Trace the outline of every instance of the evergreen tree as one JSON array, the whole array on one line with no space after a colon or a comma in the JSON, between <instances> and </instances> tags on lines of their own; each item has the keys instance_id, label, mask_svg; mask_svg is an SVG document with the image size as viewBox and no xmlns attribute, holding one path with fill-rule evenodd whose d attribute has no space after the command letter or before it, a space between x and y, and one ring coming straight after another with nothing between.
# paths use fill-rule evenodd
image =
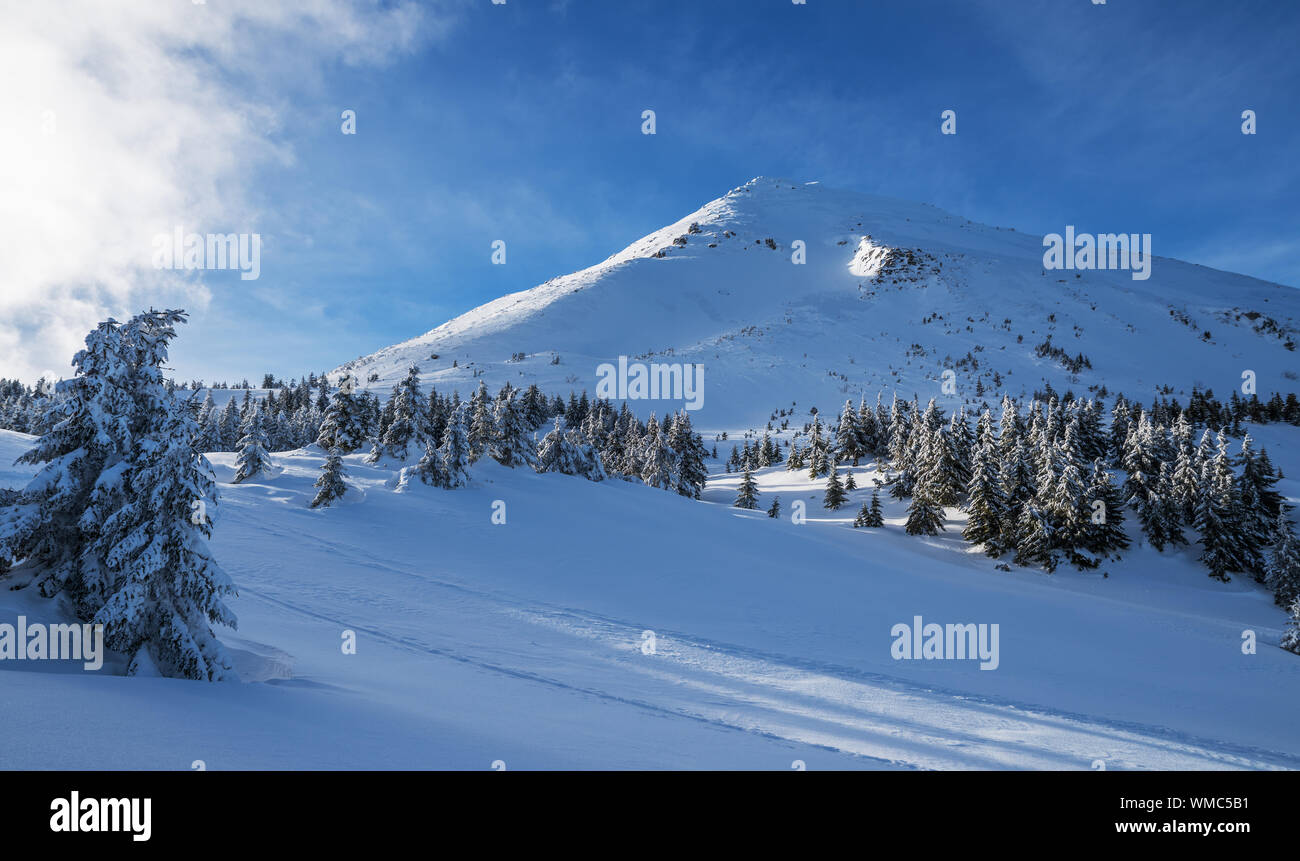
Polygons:
<instances>
[{"instance_id":1,"label":"evergreen tree","mask_svg":"<svg viewBox=\"0 0 1300 861\"><path fill-rule=\"evenodd\" d=\"M191 447L192 421L174 400L152 411L158 424L147 433L154 443L144 444L133 460L129 478L131 503L113 513L104 523L105 560L114 584L113 593L91 621L104 626L106 646L129 656L127 675L159 673L163 676L214 681L236 678L231 661L212 630L213 623L236 627L235 615L224 604L223 597L234 594L234 585L212 556L206 542L212 537L210 516L193 505L197 499L216 504L216 487L208 461ZM159 343L161 360L165 360L165 339Z\"/></svg>"},{"instance_id":2,"label":"evergreen tree","mask_svg":"<svg viewBox=\"0 0 1300 861\"><path fill-rule=\"evenodd\" d=\"M831 510L836 510L843 505L847 497L838 476L837 466L832 465L824 497L824 507Z\"/></svg>"},{"instance_id":3,"label":"evergreen tree","mask_svg":"<svg viewBox=\"0 0 1300 861\"><path fill-rule=\"evenodd\" d=\"M536 456L530 430L516 400L517 390L507 382L497 397L494 409L493 421L495 429L488 449L493 458L506 467L533 466Z\"/></svg>"},{"instance_id":4,"label":"evergreen tree","mask_svg":"<svg viewBox=\"0 0 1300 861\"><path fill-rule=\"evenodd\" d=\"M934 500L926 483L918 483L914 489L908 511L908 516L905 526L905 532L910 535L935 535L945 529L943 506Z\"/></svg>"},{"instance_id":5,"label":"evergreen tree","mask_svg":"<svg viewBox=\"0 0 1300 861\"><path fill-rule=\"evenodd\" d=\"M940 427L928 433L924 451L917 464L917 481L926 484L934 501L945 506L956 506L970 479L970 467L962 463L957 439L951 432L946 432Z\"/></svg>"},{"instance_id":6,"label":"evergreen tree","mask_svg":"<svg viewBox=\"0 0 1300 861\"><path fill-rule=\"evenodd\" d=\"M999 466L999 481L1007 507L1006 517L1002 520L1003 530L1000 540L1000 546L1006 549L1016 548L1019 541L1021 515L1034 496L1035 487L1026 446L1022 439L1015 437L1004 449L1005 431L999 442L999 451L1001 462Z\"/></svg>"},{"instance_id":7,"label":"evergreen tree","mask_svg":"<svg viewBox=\"0 0 1300 861\"><path fill-rule=\"evenodd\" d=\"M853 408L850 401L846 399L835 434L834 454L837 462L851 462L851 466L857 466L860 458L866 454L862 447L861 430L858 424L858 414Z\"/></svg>"},{"instance_id":8,"label":"evergreen tree","mask_svg":"<svg viewBox=\"0 0 1300 861\"><path fill-rule=\"evenodd\" d=\"M429 425L427 409L419 387L419 368L411 365L405 378L395 387L391 401L391 417L380 440L384 454L399 461L406 461L413 451L424 451L432 441L432 434Z\"/></svg>"},{"instance_id":9,"label":"evergreen tree","mask_svg":"<svg viewBox=\"0 0 1300 861\"><path fill-rule=\"evenodd\" d=\"M811 427L807 456L809 468L809 478L814 480L826 474L830 467L826 440L822 437L822 429L820 414L816 414Z\"/></svg>"},{"instance_id":10,"label":"evergreen tree","mask_svg":"<svg viewBox=\"0 0 1300 861\"><path fill-rule=\"evenodd\" d=\"M870 515L868 503L864 501L861 506L859 511L854 520L853 525L854 528L859 528L867 526L867 521Z\"/></svg>"},{"instance_id":11,"label":"evergreen tree","mask_svg":"<svg viewBox=\"0 0 1300 861\"><path fill-rule=\"evenodd\" d=\"M196 421L197 428L196 447L200 452L214 452L220 450L220 443L219 414L215 407L210 389L206 394L197 414Z\"/></svg>"},{"instance_id":12,"label":"evergreen tree","mask_svg":"<svg viewBox=\"0 0 1300 861\"><path fill-rule=\"evenodd\" d=\"M907 457L912 426L912 417L907 403L899 401L895 392L890 412L889 437L888 455L893 469L902 472L907 468Z\"/></svg>"},{"instance_id":13,"label":"evergreen tree","mask_svg":"<svg viewBox=\"0 0 1300 861\"><path fill-rule=\"evenodd\" d=\"M999 423L998 456L999 462L1005 464L1014 457L1021 446L1023 439L1023 427L1018 407L1009 396L1004 396L1001 406L1002 410Z\"/></svg>"},{"instance_id":14,"label":"evergreen tree","mask_svg":"<svg viewBox=\"0 0 1300 861\"><path fill-rule=\"evenodd\" d=\"M443 463L440 453L430 442L426 442L424 454L415 466L405 466L400 469L396 491L400 493L408 490L412 478L417 477L425 484L436 487L447 489L450 485L450 476Z\"/></svg>"},{"instance_id":15,"label":"evergreen tree","mask_svg":"<svg viewBox=\"0 0 1300 861\"><path fill-rule=\"evenodd\" d=\"M1274 594L1275 603L1283 607L1288 607L1300 594L1300 540L1296 536L1291 523L1284 513L1279 513L1274 530L1273 542L1269 553L1265 583Z\"/></svg>"},{"instance_id":16,"label":"evergreen tree","mask_svg":"<svg viewBox=\"0 0 1300 861\"><path fill-rule=\"evenodd\" d=\"M1117 466L1122 466L1122 460L1127 440L1131 430L1132 418L1128 403L1120 394L1112 410L1112 420L1110 432L1110 453L1113 463Z\"/></svg>"},{"instance_id":17,"label":"evergreen tree","mask_svg":"<svg viewBox=\"0 0 1300 861\"><path fill-rule=\"evenodd\" d=\"M471 397L469 403L469 418L467 427L469 450L469 463L474 463L486 452L494 441L497 427L494 420L485 383L480 380L479 386ZM574 408L576 411L576 400L574 400Z\"/></svg>"},{"instance_id":18,"label":"evergreen tree","mask_svg":"<svg viewBox=\"0 0 1300 861\"><path fill-rule=\"evenodd\" d=\"M579 475L594 481L600 481L606 477L599 456L592 445L576 430L563 428L563 417L555 417L553 428L538 446L536 470L540 472L559 472L564 474Z\"/></svg>"},{"instance_id":19,"label":"evergreen tree","mask_svg":"<svg viewBox=\"0 0 1300 861\"><path fill-rule=\"evenodd\" d=\"M1237 550L1244 570L1250 572L1258 582L1264 582L1266 574L1265 553L1272 538L1276 521L1281 505L1281 496L1272 488L1276 481L1260 457L1253 451L1251 438L1248 433L1243 437L1241 457L1242 471L1238 482L1240 507L1238 525L1241 544Z\"/></svg>"},{"instance_id":20,"label":"evergreen tree","mask_svg":"<svg viewBox=\"0 0 1300 861\"><path fill-rule=\"evenodd\" d=\"M1203 549L1200 559L1210 570L1210 577L1227 582L1227 573L1242 570L1236 550L1240 543L1237 526L1239 511L1239 501L1235 478L1230 465L1225 436L1221 431L1218 438L1218 451L1206 468L1196 514L1195 524L1201 535L1199 541Z\"/></svg>"},{"instance_id":21,"label":"evergreen tree","mask_svg":"<svg viewBox=\"0 0 1300 861\"><path fill-rule=\"evenodd\" d=\"M854 527L879 528L884 526L883 513L879 497L878 490L874 490L870 504L864 502L854 522Z\"/></svg>"},{"instance_id":22,"label":"evergreen tree","mask_svg":"<svg viewBox=\"0 0 1300 861\"><path fill-rule=\"evenodd\" d=\"M1155 485L1159 464L1155 451L1155 438L1154 429L1146 413L1139 412L1138 418L1132 425L1123 449L1121 464L1127 475L1124 487L1128 500L1139 512L1145 504Z\"/></svg>"},{"instance_id":23,"label":"evergreen tree","mask_svg":"<svg viewBox=\"0 0 1300 861\"><path fill-rule=\"evenodd\" d=\"M778 495L777 497L774 497L773 501L767 512L768 516L771 518L779 518L780 514L780 499Z\"/></svg>"},{"instance_id":24,"label":"evergreen tree","mask_svg":"<svg viewBox=\"0 0 1300 861\"><path fill-rule=\"evenodd\" d=\"M339 389L329 398L316 443L327 451L337 449L340 455L350 454L360 449L366 440L365 404L354 394L355 378L348 374L340 382Z\"/></svg>"},{"instance_id":25,"label":"evergreen tree","mask_svg":"<svg viewBox=\"0 0 1300 861\"><path fill-rule=\"evenodd\" d=\"M647 423L646 439L643 444L641 478L646 485L667 490L673 489L678 482L676 457L669 447L653 413ZM746 465L745 472L750 472Z\"/></svg>"},{"instance_id":26,"label":"evergreen tree","mask_svg":"<svg viewBox=\"0 0 1300 861\"><path fill-rule=\"evenodd\" d=\"M864 456L873 457L880 451L882 431L877 419L876 411L868 407L864 397L860 401L857 424L859 436L858 444Z\"/></svg>"},{"instance_id":27,"label":"evergreen tree","mask_svg":"<svg viewBox=\"0 0 1300 861\"><path fill-rule=\"evenodd\" d=\"M128 675L156 672L169 676L214 680L232 677L231 663L210 625L236 623L223 599L234 587L206 548L218 494L207 459L193 447L197 429L188 409L169 393L160 371L184 311L148 311L121 325L110 319L87 336L85 348L74 357L75 379L61 383L44 423L51 429L19 461L44 465L13 506L0 513L0 573L21 559L45 597L65 593L81 621L104 625L105 645L128 656Z\"/></svg>"},{"instance_id":28,"label":"evergreen tree","mask_svg":"<svg viewBox=\"0 0 1300 861\"><path fill-rule=\"evenodd\" d=\"M882 506L879 496L878 490L873 490L870 511L870 522L868 525L872 527L881 527L885 526Z\"/></svg>"},{"instance_id":29,"label":"evergreen tree","mask_svg":"<svg viewBox=\"0 0 1300 861\"><path fill-rule=\"evenodd\" d=\"M1193 523L1200 480L1201 467L1198 461L1196 450L1189 441L1179 441L1169 491L1181 523Z\"/></svg>"},{"instance_id":30,"label":"evergreen tree","mask_svg":"<svg viewBox=\"0 0 1300 861\"><path fill-rule=\"evenodd\" d=\"M1300 655L1300 597L1290 604L1289 610L1290 620L1280 642L1281 649Z\"/></svg>"},{"instance_id":31,"label":"evergreen tree","mask_svg":"<svg viewBox=\"0 0 1300 861\"><path fill-rule=\"evenodd\" d=\"M562 417L556 417L552 428L538 445L535 469L538 473L557 472L565 474L577 474L578 468L576 454L566 439Z\"/></svg>"},{"instance_id":32,"label":"evergreen tree","mask_svg":"<svg viewBox=\"0 0 1300 861\"><path fill-rule=\"evenodd\" d=\"M1102 427L1102 410L1096 401L1088 399L1080 410L1078 426L1079 434L1080 456L1083 461L1089 463L1108 455L1109 441Z\"/></svg>"},{"instance_id":33,"label":"evergreen tree","mask_svg":"<svg viewBox=\"0 0 1300 861\"><path fill-rule=\"evenodd\" d=\"M1107 556L1129 547L1129 540L1124 529L1123 504L1119 489L1115 485L1101 457L1094 459L1087 495L1091 511L1085 545L1089 551L1100 556Z\"/></svg>"},{"instance_id":34,"label":"evergreen tree","mask_svg":"<svg viewBox=\"0 0 1300 861\"><path fill-rule=\"evenodd\" d=\"M807 465L803 450L802 451L797 441L791 444L789 456L786 457L787 471L798 471L804 469Z\"/></svg>"},{"instance_id":35,"label":"evergreen tree","mask_svg":"<svg viewBox=\"0 0 1300 861\"><path fill-rule=\"evenodd\" d=\"M590 481L604 481L608 476L603 464L603 459L597 448L589 442L576 430L572 429L566 431L566 437L571 447L574 451L579 474Z\"/></svg>"},{"instance_id":36,"label":"evergreen tree","mask_svg":"<svg viewBox=\"0 0 1300 861\"><path fill-rule=\"evenodd\" d=\"M668 434L667 445L676 454L677 470L676 491L681 495L696 499L699 499L706 482L708 472L705 460L707 453L701 438L693 430L688 413L682 409L675 416ZM764 441L764 460L771 463L771 457L767 447L771 443L765 434Z\"/></svg>"},{"instance_id":37,"label":"evergreen tree","mask_svg":"<svg viewBox=\"0 0 1300 861\"><path fill-rule=\"evenodd\" d=\"M221 411L219 422L221 441L217 451L234 451L239 437L240 416L236 399L232 396Z\"/></svg>"},{"instance_id":38,"label":"evergreen tree","mask_svg":"<svg viewBox=\"0 0 1300 861\"><path fill-rule=\"evenodd\" d=\"M1160 464L1154 487L1149 493L1132 497L1140 527L1150 543L1158 551L1162 551L1167 544L1187 544L1179 526L1179 507L1173 493L1173 480L1166 461Z\"/></svg>"},{"instance_id":39,"label":"evergreen tree","mask_svg":"<svg viewBox=\"0 0 1300 861\"><path fill-rule=\"evenodd\" d=\"M238 484L263 475L270 476L275 468L267 452L267 438L263 425L263 416L256 403L240 427L244 434L238 442L239 451L236 461L236 472L231 482Z\"/></svg>"},{"instance_id":40,"label":"evergreen tree","mask_svg":"<svg viewBox=\"0 0 1300 861\"><path fill-rule=\"evenodd\" d=\"M327 507L343 497L347 490L347 486L345 481L346 473L343 465L341 453L338 448L334 448L329 451L327 459L322 468L322 473L314 484L318 491L310 504L310 508Z\"/></svg>"},{"instance_id":41,"label":"evergreen tree","mask_svg":"<svg viewBox=\"0 0 1300 861\"><path fill-rule=\"evenodd\" d=\"M968 520L962 534L965 539L974 544L982 544L987 554L995 557L1001 555L1005 549L1000 540L1010 508L1001 484L995 459L996 455L990 428L989 432L975 447L970 481L967 486L968 500Z\"/></svg>"},{"instance_id":42,"label":"evergreen tree","mask_svg":"<svg viewBox=\"0 0 1300 861\"><path fill-rule=\"evenodd\" d=\"M1017 524L1014 563L1021 566L1042 566L1049 572L1054 571L1059 561L1054 550L1053 530L1048 516L1033 503L1024 506Z\"/></svg>"},{"instance_id":43,"label":"evergreen tree","mask_svg":"<svg viewBox=\"0 0 1300 861\"><path fill-rule=\"evenodd\" d=\"M461 403L452 412L441 444L438 449L438 455L442 465L442 472L448 490L468 485L469 480L468 468L471 461L471 451L468 438L467 421L468 404Z\"/></svg>"},{"instance_id":44,"label":"evergreen tree","mask_svg":"<svg viewBox=\"0 0 1300 861\"><path fill-rule=\"evenodd\" d=\"M946 441L949 447L949 456L952 461L957 494L961 493L969 481L971 476L973 453L976 441L975 435L970 426L964 407L961 407L954 416L950 424Z\"/></svg>"},{"instance_id":45,"label":"evergreen tree","mask_svg":"<svg viewBox=\"0 0 1300 861\"><path fill-rule=\"evenodd\" d=\"M742 479L734 507L745 509L757 509L758 489L750 470L745 470Z\"/></svg>"}]
</instances>

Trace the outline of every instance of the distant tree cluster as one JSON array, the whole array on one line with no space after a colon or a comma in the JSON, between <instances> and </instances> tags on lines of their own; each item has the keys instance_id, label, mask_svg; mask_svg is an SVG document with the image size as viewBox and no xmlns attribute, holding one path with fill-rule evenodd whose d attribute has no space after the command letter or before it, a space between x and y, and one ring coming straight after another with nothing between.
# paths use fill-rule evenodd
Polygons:
<instances>
[{"instance_id":1,"label":"distant tree cluster","mask_svg":"<svg viewBox=\"0 0 1300 861\"><path fill-rule=\"evenodd\" d=\"M660 420L653 414L643 423L624 404L617 413L609 401L571 393L567 402L559 396L546 397L535 384L522 391L508 382L493 396L482 381L467 401L459 394L421 393L419 367L412 366L381 408L372 394L336 390L325 410L317 443L331 453L314 506L326 505L343 495L342 464L332 454L346 455L368 445L367 462L376 464L389 460L400 463L419 457L417 465L403 467L397 485L404 490L414 478L432 486L450 489L467 484L469 467L486 456L507 467L579 475L595 481L613 477L636 481L698 499L706 481L708 452L684 410Z\"/></svg>"},{"instance_id":2,"label":"distant tree cluster","mask_svg":"<svg viewBox=\"0 0 1300 861\"><path fill-rule=\"evenodd\" d=\"M1016 564L1054 570L1062 563L1092 569L1130 546L1124 526L1126 510L1135 518L1143 538L1158 551L1190 543L1185 530L1195 530L1200 559L1214 579L1227 580L1230 573L1244 573L1271 588L1278 604L1288 608L1300 594L1300 544L1275 485L1281 475L1246 433L1234 455L1227 434L1240 421L1236 411L1251 413L1251 401L1236 400L1227 408L1198 391L1186 409L1164 400L1148 411L1117 397L1107 426L1102 405L1094 400L1034 400L1025 407L1006 396L997 420L987 405L972 425L964 406L948 418L933 399L926 407L894 398L891 406L846 403L830 435L815 412L803 445L796 438L785 460L788 470L807 470L810 478L828 477L824 505L831 510L841 507L853 488L842 482L837 465L875 459L891 497L907 502L906 533L931 536L944 529L944 508L959 507L969 515L962 536L996 558L1009 553ZM733 451L727 468L745 473L735 506L756 509L759 496L752 472L777 461L769 455L775 443L765 442ZM858 513L854 526L881 526L877 498ZM1219 429L1193 423L1194 416L1219 423ZM1285 414L1286 402L1279 397L1270 402Z\"/></svg>"}]
</instances>

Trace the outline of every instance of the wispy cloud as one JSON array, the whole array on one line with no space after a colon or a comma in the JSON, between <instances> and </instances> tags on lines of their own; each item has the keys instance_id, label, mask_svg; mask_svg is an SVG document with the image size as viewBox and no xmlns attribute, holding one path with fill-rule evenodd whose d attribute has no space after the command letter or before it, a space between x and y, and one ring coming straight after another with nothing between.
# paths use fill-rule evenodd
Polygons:
<instances>
[{"instance_id":1,"label":"wispy cloud","mask_svg":"<svg viewBox=\"0 0 1300 861\"><path fill-rule=\"evenodd\" d=\"M208 298L201 278L183 278L151 269L152 237L178 224L197 232L255 232L261 217L249 180L259 166L292 161L294 154L280 135L292 94L285 81L309 82L330 64L380 64L445 33L450 19L414 2L381 3L376 0L304 0L290 4L243 0L202 3L143 3L130 0L74 0L62 3L5 2L0 39L0 77L7 81L0 107L6 127L0 144L0 374L29 378L50 371L63 375L85 332L107 314L124 315L143 305L173 303L202 307Z\"/></svg>"}]
</instances>

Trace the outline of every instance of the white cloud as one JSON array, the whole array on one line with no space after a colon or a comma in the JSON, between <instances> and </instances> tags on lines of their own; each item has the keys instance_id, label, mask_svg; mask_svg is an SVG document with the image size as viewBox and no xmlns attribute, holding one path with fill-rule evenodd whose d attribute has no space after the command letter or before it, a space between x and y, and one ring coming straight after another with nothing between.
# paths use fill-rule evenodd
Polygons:
<instances>
[{"instance_id":1,"label":"white cloud","mask_svg":"<svg viewBox=\"0 0 1300 861\"><path fill-rule=\"evenodd\" d=\"M382 3L377 0L296 0L291 4L254 0L213 0L207 3L74 0L59 3L6 0L0 4L0 78L6 82L0 102L0 375L32 380L49 369L67 375L68 362L89 329L107 315L126 316L149 304L203 307L209 298L201 280L151 268L152 237L178 224L196 232L256 232L260 215L249 202L248 181L252 168L294 158L279 130L293 102L289 86L315 80L330 63L374 64L411 51L425 39L441 35L448 23L412 2Z\"/></svg>"}]
</instances>

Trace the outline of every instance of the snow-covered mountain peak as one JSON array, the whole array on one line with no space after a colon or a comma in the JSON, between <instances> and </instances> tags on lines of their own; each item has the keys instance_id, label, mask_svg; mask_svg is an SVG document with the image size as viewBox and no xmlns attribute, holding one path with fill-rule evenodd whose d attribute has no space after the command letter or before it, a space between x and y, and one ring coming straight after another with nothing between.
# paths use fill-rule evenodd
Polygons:
<instances>
[{"instance_id":1,"label":"snow-covered mountain peak","mask_svg":"<svg viewBox=\"0 0 1300 861\"><path fill-rule=\"evenodd\" d=\"M1049 384L1058 390L1122 392L1147 399L1164 385L1186 393L1193 385L1227 391L1240 384L1242 369L1255 370L1262 392L1291 390L1300 366L1292 349L1300 305L1294 289L1161 257L1154 258L1150 280L1134 280L1129 271L1056 271L1045 269L1043 237L976 223L933 206L777 178L757 177L589 267L489 302L413 339L343 365L335 373L355 372L366 386L386 391L415 364L425 380L441 389L537 383L550 393L594 392L599 366L624 356L658 362L699 363L706 367L705 427L746 427L791 402L828 409L880 390L978 403L1001 392L1029 396ZM630 403L641 414L679 408L681 403ZM1115 224L1113 232L1136 230L1136 225Z\"/></svg>"}]
</instances>

